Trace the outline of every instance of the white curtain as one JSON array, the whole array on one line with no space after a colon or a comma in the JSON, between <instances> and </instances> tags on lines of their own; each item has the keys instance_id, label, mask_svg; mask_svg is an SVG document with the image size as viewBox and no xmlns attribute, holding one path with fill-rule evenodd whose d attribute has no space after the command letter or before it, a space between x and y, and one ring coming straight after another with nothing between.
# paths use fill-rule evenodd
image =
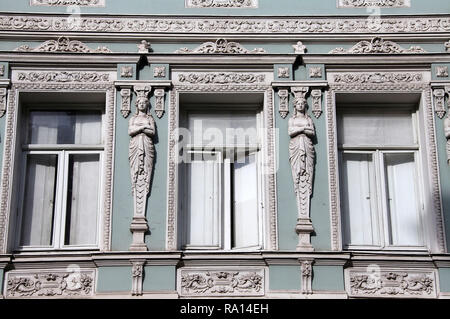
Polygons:
<instances>
[{"instance_id":1,"label":"white curtain","mask_svg":"<svg viewBox=\"0 0 450 319\"><path fill-rule=\"evenodd\" d=\"M212 153L203 154L199 153L197 154L210 160L195 160L186 166L187 177L186 190L187 195L185 200L187 207L186 215L187 223L187 234L186 238L188 246L208 247L218 247L220 243L220 214L221 210L220 203L221 192L220 181L220 176L221 166L218 160L211 160Z\"/></svg>"},{"instance_id":2,"label":"white curtain","mask_svg":"<svg viewBox=\"0 0 450 319\"><path fill-rule=\"evenodd\" d=\"M238 159L234 164L233 197L233 248L239 248L255 246L259 245L259 230L258 181L256 159L255 153L242 159Z\"/></svg>"},{"instance_id":3,"label":"white curtain","mask_svg":"<svg viewBox=\"0 0 450 319\"><path fill-rule=\"evenodd\" d=\"M416 180L414 153L388 153L384 155L385 169L387 180L387 190L389 214L390 218L391 236L391 244L405 246L419 246L423 245L420 234L420 218L418 206L418 194Z\"/></svg>"},{"instance_id":4,"label":"white curtain","mask_svg":"<svg viewBox=\"0 0 450 319\"><path fill-rule=\"evenodd\" d=\"M27 167L23 208L21 242L21 246L48 246L52 244L52 236L54 209L57 162L57 155L35 154L27 156Z\"/></svg>"},{"instance_id":5,"label":"white curtain","mask_svg":"<svg viewBox=\"0 0 450 319\"><path fill-rule=\"evenodd\" d=\"M411 145L415 144L413 130L412 112L390 112L386 111L374 113L374 111L368 111L359 113L353 112L339 112L338 117L338 135L339 143L353 146L364 145Z\"/></svg>"},{"instance_id":6,"label":"white curtain","mask_svg":"<svg viewBox=\"0 0 450 319\"><path fill-rule=\"evenodd\" d=\"M374 163L371 154L342 153L341 178L342 185L341 188L341 203L344 228L344 240L346 244L353 245L379 245L379 239L375 201L376 200Z\"/></svg>"},{"instance_id":7,"label":"white curtain","mask_svg":"<svg viewBox=\"0 0 450 319\"><path fill-rule=\"evenodd\" d=\"M66 231L66 245L96 245L97 238L99 203L99 154L71 154L69 161L69 172L72 171L72 176L69 175L67 200Z\"/></svg>"},{"instance_id":8,"label":"white curtain","mask_svg":"<svg viewBox=\"0 0 450 319\"><path fill-rule=\"evenodd\" d=\"M75 133L74 144L101 144L101 117L100 113L81 113L81 112L76 115L75 126Z\"/></svg>"}]
</instances>

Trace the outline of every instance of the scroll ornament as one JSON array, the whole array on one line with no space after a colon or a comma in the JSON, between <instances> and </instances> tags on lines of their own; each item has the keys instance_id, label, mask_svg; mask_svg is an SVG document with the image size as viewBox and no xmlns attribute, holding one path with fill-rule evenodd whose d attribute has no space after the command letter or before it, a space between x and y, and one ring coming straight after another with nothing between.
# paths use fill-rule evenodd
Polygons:
<instances>
[{"instance_id":1,"label":"scroll ornament","mask_svg":"<svg viewBox=\"0 0 450 319\"><path fill-rule=\"evenodd\" d=\"M207 42L192 50L186 48L182 48L174 52L179 54L188 53L213 54L256 54L267 53L264 49L260 48L256 48L252 50L249 50L245 48L240 44L236 42L229 42L225 39L219 39L214 42Z\"/></svg>"},{"instance_id":2,"label":"scroll ornament","mask_svg":"<svg viewBox=\"0 0 450 319\"><path fill-rule=\"evenodd\" d=\"M306 108L307 102L305 96L308 89L299 91L292 88L295 96L293 102L295 109L294 115L289 119L288 126L288 132L290 137L289 150L289 158L291 167L298 210L298 215L296 231L299 236L299 243L296 250L303 251L312 251L313 248L310 242L310 236L313 231L313 227L309 216L310 212L310 198L312 194L312 185L315 161L315 151L312 140L315 135L315 130L313 122L311 118L306 112Z\"/></svg>"},{"instance_id":3,"label":"scroll ornament","mask_svg":"<svg viewBox=\"0 0 450 319\"><path fill-rule=\"evenodd\" d=\"M137 95L136 106L136 114L130 118L128 132L131 137L129 147L129 158L134 206L134 216L131 226L131 230L133 234L133 242L129 250L144 251L148 250L144 240L144 235L148 228L146 217L145 217L147 197L150 191L151 179L154 164L155 152L153 139L156 133L156 126L154 118L148 111L149 100L148 95L151 89L151 86L135 86L134 88Z\"/></svg>"},{"instance_id":4,"label":"scroll ornament","mask_svg":"<svg viewBox=\"0 0 450 319\"><path fill-rule=\"evenodd\" d=\"M31 48L30 46L26 45L20 46L13 51L30 52L46 52L69 53L111 53L111 50L105 47L99 47L96 49L91 49L85 44L79 41L71 40L67 37L60 37L56 40L50 40L43 43L35 48Z\"/></svg>"},{"instance_id":5,"label":"scroll ornament","mask_svg":"<svg viewBox=\"0 0 450 319\"><path fill-rule=\"evenodd\" d=\"M370 41L363 41L359 42L350 49L337 48L329 52L331 54L389 54L412 53L426 53L426 51L418 46L413 46L408 49L403 48L396 43L391 41L387 41L379 37L375 37Z\"/></svg>"}]
</instances>

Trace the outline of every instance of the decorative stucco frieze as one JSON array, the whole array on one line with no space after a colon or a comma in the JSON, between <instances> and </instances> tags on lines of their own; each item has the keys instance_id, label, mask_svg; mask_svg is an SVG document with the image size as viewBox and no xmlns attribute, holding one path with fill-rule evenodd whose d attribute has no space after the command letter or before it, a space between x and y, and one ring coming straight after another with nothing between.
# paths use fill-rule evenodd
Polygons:
<instances>
[{"instance_id":1,"label":"decorative stucco frieze","mask_svg":"<svg viewBox=\"0 0 450 319\"><path fill-rule=\"evenodd\" d=\"M143 293L143 282L144 268L145 260L133 260L131 261L132 265L132 289L131 294L134 296L141 296Z\"/></svg>"},{"instance_id":2,"label":"decorative stucco frieze","mask_svg":"<svg viewBox=\"0 0 450 319\"><path fill-rule=\"evenodd\" d=\"M450 166L450 112L445 119L444 122L444 130L445 136L447 140L446 146L447 158L447 162Z\"/></svg>"},{"instance_id":3,"label":"decorative stucco frieze","mask_svg":"<svg viewBox=\"0 0 450 319\"><path fill-rule=\"evenodd\" d=\"M151 44L151 43L145 40L143 40L137 45L138 49L138 53L150 53L152 51Z\"/></svg>"},{"instance_id":4,"label":"decorative stucco frieze","mask_svg":"<svg viewBox=\"0 0 450 319\"><path fill-rule=\"evenodd\" d=\"M164 115L165 111L165 100L164 102L165 94L165 89L163 88L155 88L154 94L155 98L155 112L158 118L160 118Z\"/></svg>"},{"instance_id":5,"label":"decorative stucco frieze","mask_svg":"<svg viewBox=\"0 0 450 319\"><path fill-rule=\"evenodd\" d=\"M436 298L437 293L436 282L436 276L435 271L431 270L387 269L382 269L374 266L372 270L352 268L345 271L346 289L350 297L390 297L388 298L402 297Z\"/></svg>"},{"instance_id":6,"label":"decorative stucco frieze","mask_svg":"<svg viewBox=\"0 0 450 319\"><path fill-rule=\"evenodd\" d=\"M32 48L28 45L24 45L17 48L13 51L28 52L45 52L68 53L111 53L111 50L105 47L99 47L96 49L91 49L85 44L80 41L75 40L71 40L66 37L61 37L56 40L49 40L34 48Z\"/></svg>"},{"instance_id":7,"label":"decorative stucco frieze","mask_svg":"<svg viewBox=\"0 0 450 319\"><path fill-rule=\"evenodd\" d=\"M395 42L383 40L382 38L376 37L369 41L362 41L358 43L349 49L337 48L329 52L331 54L408 54L415 53L413 54L422 53L427 53L424 49L418 46L413 46L408 49L403 48Z\"/></svg>"},{"instance_id":8,"label":"decorative stucco frieze","mask_svg":"<svg viewBox=\"0 0 450 319\"><path fill-rule=\"evenodd\" d=\"M288 67L280 67L279 66L278 71L277 75L279 79L280 78L286 79L290 78L290 71Z\"/></svg>"},{"instance_id":9,"label":"decorative stucco frieze","mask_svg":"<svg viewBox=\"0 0 450 319\"><path fill-rule=\"evenodd\" d=\"M220 84L262 84L266 82L266 77L264 74L236 72L190 72L188 73L179 73L177 79L178 83L185 84L199 84L203 85Z\"/></svg>"},{"instance_id":10,"label":"decorative stucco frieze","mask_svg":"<svg viewBox=\"0 0 450 319\"><path fill-rule=\"evenodd\" d=\"M33 6L73 6L94 7L104 7L105 5L105 0L31 0L30 4Z\"/></svg>"},{"instance_id":11,"label":"decorative stucco frieze","mask_svg":"<svg viewBox=\"0 0 450 319\"><path fill-rule=\"evenodd\" d=\"M389 8L402 8L411 6L411 0L338 0L338 8L368 8L372 7Z\"/></svg>"},{"instance_id":12,"label":"decorative stucco frieze","mask_svg":"<svg viewBox=\"0 0 450 319\"><path fill-rule=\"evenodd\" d=\"M434 105L435 111L438 117L441 119L444 117L446 112L445 107L445 90L441 88L437 89L434 89L433 91L434 101Z\"/></svg>"},{"instance_id":13,"label":"decorative stucco frieze","mask_svg":"<svg viewBox=\"0 0 450 319\"><path fill-rule=\"evenodd\" d=\"M0 77L4 76L5 74L5 65L1 64L0 67Z\"/></svg>"},{"instance_id":14,"label":"decorative stucco frieze","mask_svg":"<svg viewBox=\"0 0 450 319\"><path fill-rule=\"evenodd\" d=\"M111 73L107 73L84 71L29 71L25 72L17 72L13 78L13 82L44 83L49 83L53 82L60 83L106 83L110 82L111 77Z\"/></svg>"},{"instance_id":15,"label":"decorative stucco frieze","mask_svg":"<svg viewBox=\"0 0 450 319\"><path fill-rule=\"evenodd\" d=\"M182 54L190 53L205 54L259 54L266 53L265 49L260 48L256 48L252 50L249 50L245 48L240 44L236 42L229 42L225 39L219 39L214 42L207 42L194 49L191 50L187 48L182 48L175 51L175 53Z\"/></svg>"},{"instance_id":16,"label":"decorative stucco frieze","mask_svg":"<svg viewBox=\"0 0 450 319\"><path fill-rule=\"evenodd\" d=\"M71 18L66 16L30 15L3 14L0 18L0 31L32 31L65 32L79 31L84 32L121 33L138 32L142 33L157 32L189 34L195 33L232 34L321 34L348 33L360 34L375 33L391 34L406 33L448 33L450 29L450 17L410 17L400 16L394 17L390 16L380 17L375 24L366 17L344 17L286 18L266 18L262 17L256 18L251 17L239 18L218 17L212 18L180 17L98 17L86 16L80 17L80 23L73 24Z\"/></svg>"},{"instance_id":17,"label":"decorative stucco frieze","mask_svg":"<svg viewBox=\"0 0 450 319\"><path fill-rule=\"evenodd\" d=\"M185 8L258 8L258 0L185 0Z\"/></svg>"},{"instance_id":18,"label":"decorative stucco frieze","mask_svg":"<svg viewBox=\"0 0 450 319\"><path fill-rule=\"evenodd\" d=\"M181 269L179 276L179 292L181 296L187 296L191 297L196 296L212 296L216 297L221 296L263 296L265 293L264 289L265 285L264 269L247 270L244 268L233 270L187 270Z\"/></svg>"},{"instance_id":19,"label":"decorative stucco frieze","mask_svg":"<svg viewBox=\"0 0 450 319\"><path fill-rule=\"evenodd\" d=\"M5 296L8 298L39 297L43 297L47 298L52 297L88 297L93 295L95 282L95 270L78 269L74 270L57 270L35 271L31 270L25 271L11 271L6 274L5 287Z\"/></svg>"}]
</instances>

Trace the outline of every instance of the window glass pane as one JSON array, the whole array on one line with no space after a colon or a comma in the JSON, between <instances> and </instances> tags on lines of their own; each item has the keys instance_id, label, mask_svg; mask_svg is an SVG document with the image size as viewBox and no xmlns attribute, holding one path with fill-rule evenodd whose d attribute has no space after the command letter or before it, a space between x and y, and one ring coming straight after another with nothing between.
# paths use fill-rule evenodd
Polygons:
<instances>
[{"instance_id":1,"label":"window glass pane","mask_svg":"<svg viewBox=\"0 0 450 319\"><path fill-rule=\"evenodd\" d=\"M204 114L200 113L190 113L188 116L188 128L191 133L191 139L190 143L205 145L242 145L255 144L258 142L256 124L256 113L247 113L235 112L233 113L208 113Z\"/></svg>"},{"instance_id":2,"label":"window glass pane","mask_svg":"<svg viewBox=\"0 0 450 319\"><path fill-rule=\"evenodd\" d=\"M57 155L39 154L27 155L27 161L25 187L23 206L22 225L21 239L20 244L23 246L47 246L52 245L52 238L54 211L56 181L57 161Z\"/></svg>"},{"instance_id":3,"label":"window glass pane","mask_svg":"<svg viewBox=\"0 0 450 319\"><path fill-rule=\"evenodd\" d=\"M357 245L379 245L378 224L375 205L375 180L373 159L371 154L342 153L341 188L341 203L344 231L344 240L346 244Z\"/></svg>"},{"instance_id":4,"label":"window glass pane","mask_svg":"<svg viewBox=\"0 0 450 319\"><path fill-rule=\"evenodd\" d=\"M30 111L28 127L28 143L35 144L101 144L101 111Z\"/></svg>"},{"instance_id":5,"label":"window glass pane","mask_svg":"<svg viewBox=\"0 0 450 319\"><path fill-rule=\"evenodd\" d=\"M99 207L99 154L71 154L69 158L68 183L67 196L65 245L95 245L97 241L97 222Z\"/></svg>"},{"instance_id":6,"label":"window glass pane","mask_svg":"<svg viewBox=\"0 0 450 319\"><path fill-rule=\"evenodd\" d=\"M187 192L186 205L187 233L186 244L190 246L208 247L212 246L218 249L220 234L220 186L220 168L219 153L193 152L194 159L186 165L187 178L186 183L186 194Z\"/></svg>"},{"instance_id":7,"label":"window glass pane","mask_svg":"<svg viewBox=\"0 0 450 319\"><path fill-rule=\"evenodd\" d=\"M385 172L387 179L387 191L391 233L390 240L392 245L411 246L419 246L423 245L420 234L420 222L418 204L418 196L415 170L414 153L388 153L384 154Z\"/></svg>"},{"instance_id":8,"label":"window glass pane","mask_svg":"<svg viewBox=\"0 0 450 319\"><path fill-rule=\"evenodd\" d=\"M258 200L258 183L256 159L255 153L251 155L239 158L234 162L232 171L233 177L232 181L233 185L233 197L232 204L233 214L232 218L233 228L233 248L239 248L259 245L259 231Z\"/></svg>"},{"instance_id":9,"label":"window glass pane","mask_svg":"<svg viewBox=\"0 0 450 319\"><path fill-rule=\"evenodd\" d=\"M342 111L338 112L338 138L339 144L356 145L415 145L413 130L412 112L397 112L375 111L370 109L364 112L356 112Z\"/></svg>"}]
</instances>

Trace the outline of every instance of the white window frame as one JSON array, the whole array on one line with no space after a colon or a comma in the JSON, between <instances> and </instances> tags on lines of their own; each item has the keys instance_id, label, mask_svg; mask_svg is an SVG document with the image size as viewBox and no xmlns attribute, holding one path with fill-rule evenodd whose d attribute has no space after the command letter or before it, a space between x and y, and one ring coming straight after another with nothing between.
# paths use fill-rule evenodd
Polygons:
<instances>
[{"instance_id":1,"label":"white window frame","mask_svg":"<svg viewBox=\"0 0 450 319\"><path fill-rule=\"evenodd\" d=\"M216 152L220 154L219 163L221 165L220 172L220 184L222 188L219 192L220 196L219 200L220 204L219 219L219 246L198 246L186 244L187 238L186 231L188 226L183 216L184 212L180 209L181 227L179 233L181 236L181 249L185 251L206 251L210 250L215 251L232 251L236 252L243 251L255 251L264 249L265 237L264 229L265 221L265 206L264 177L262 165L264 157L263 144L262 142L263 138L261 130L263 126L263 110L257 111L255 110L254 114L256 118L256 127L258 135L258 143L247 145L217 145L219 146L188 144L184 148L184 152ZM244 153L248 152L256 154L257 177L258 193L258 245L252 246L234 248L232 245L233 227L232 223L231 182L231 161L225 154L230 154L230 148L232 154L234 150ZM182 174L183 188L186 189L188 180L187 170L181 167L180 172ZM185 114L192 112L205 111L205 109L199 108L190 108ZM188 202L187 193L183 191L183 195L179 198L184 202ZM239 111L237 108L230 108L230 112ZM213 112L215 111L208 108L209 111ZM210 151L212 147L215 151Z\"/></svg>"},{"instance_id":2,"label":"white window frame","mask_svg":"<svg viewBox=\"0 0 450 319\"><path fill-rule=\"evenodd\" d=\"M63 111L67 110L76 111L86 111L93 110L101 112L101 144L22 144L21 148L22 152L20 163L20 180L16 223L15 224L16 234L14 240L16 250L21 251L64 250L98 250L102 236L103 212L104 186L104 170L105 132L106 126L105 120L106 116L104 106L85 104L75 105L70 104L58 108L51 105L41 105L37 104L26 108L22 116L24 122L28 124L22 132L22 142L28 135L28 129L29 113L32 111ZM52 245L44 246L37 245L23 246L21 244L23 210L27 164L27 156L33 154L52 154L57 155L56 185L55 204L53 223ZM65 245L66 210L67 200L68 175L69 157L74 154L99 154L99 171L97 211L97 234L95 244L89 245Z\"/></svg>"},{"instance_id":3,"label":"white window frame","mask_svg":"<svg viewBox=\"0 0 450 319\"><path fill-rule=\"evenodd\" d=\"M342 156L344 153L363 154L371 154L374 168L375 199L371 199L371 208L375 208L375 215L371 218L376 218L378 229L379 245L353 245L345 242L345 228L350 226L342 224L342 245L344 250L376 250L399 251L409 250L420 251L428 251L427 228L424 223L426 221L425 214L425 192L423 183L424 177L421 170L422 166L422 154L421 150L422 146L419 133L419 125L418 121L420 110L411 110L411 115L414 144L406 146L402 145L390 145L388 146L380 144L366 145L347 145L349 144L338 145L338 149L339 171L342 171L343 160ZM390 238L388 206L387 181L385 174L384 154L398 154L400 153L408 153L414 155L416 181L415 186L417 189L418 201L417 205L419 217L419 224L422 226L418 230L418 237L423 244L419 246L409 246L393 245L389 244ZM341 107L337 112L350 112L353 110L362 111L360 109ZM341 173L339 183L343 186ZM342 188L339 195L342 195L343 190ZM372 110L375 108L369 105ZM400 106L397 110L401 110ZM341 205L341 213L343 211Z\"/></svg>"}]
</instances>

